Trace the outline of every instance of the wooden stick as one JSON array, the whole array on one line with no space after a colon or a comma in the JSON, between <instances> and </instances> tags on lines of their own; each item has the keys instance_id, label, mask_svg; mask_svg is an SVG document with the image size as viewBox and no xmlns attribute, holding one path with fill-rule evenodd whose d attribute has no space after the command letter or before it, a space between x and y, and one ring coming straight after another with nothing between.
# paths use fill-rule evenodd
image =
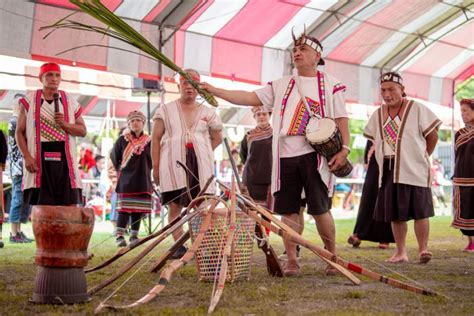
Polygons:
<instances>
[{"instance_id":1,"label":"wooden stick","mask_svg":"<svg viewBox=\"0 0 474 316\"><path fill-rule=\"evenodd\" d=\"M223 293L225 285L227 275L228 265L228 259L231 255L231 250L234 239L236 228L236 186L234 178L232 181L231 199L230 214L229 230L228 232L221 260L221 266L219 272L218 282L217 287L211 297L211 301L208 310L208 314L212 313L217 305Z\"/></svg>"},{"instance_id":2,"label":"wooden stick","mask_svg":"<svg viewBox=\"0 0 474 316\"><path fill-rule=\"evenodd\" d=\"M172 256L190 237L190 233L191 232L187 231L173 244L173 246L164 253L158 260L149 270L152 273L157 273L167 262Z\"/></svg>"},{"instance_id":3,"label":"wooden stick","mask_svg":"<svg viewBox=\"0 0 474 316\"><path fill-rule=\"evenodd\" d=\"M260 215L264 216L269 219L282 229L282 234L284 231L285 236L280 235L284 238L295 242L311 250L317 255L324 261L336 269L349 279L353 284L358 285L360 284L360 280L351 273L345 268L336 262L336 260L332 257L337 257L336 255L308 241L290 227L274 216L268 211L264 208L250 200L241 195L236 194L242 201L253 209L255 209ZM228 190L228 188L225 184L220 181L216 179L217 183Z\"/></svg>"},{"instance_id":4,"label":"wooden stick","mask_svg":"<svg viewBox=\"0 0 474 316\"><path fill-rule=\"evenodd\" d=\"M100 290L109 285L119 278L123 275L139 262L143 257L149 253L160 243L185 223L187 222L199 214L202 210L196 210L198 211L191 212L186 215L177 222L170 228L167 230L149 245L138 255L132 260L128 263L112 276L108 279L102 282L88 291L88 295L92 295L96 293ZM209 199L209 197L200 197L193 200L202 200Z\"/></svg>"},{"instance_id":5,"label":"wooden stick","mask_svg":"<svg viewBox=\"0 0 474 316\"><path fill-rule=\"evenodd\" d=\"M198 202L190 203L188 206L180 215L170 222L164 227L158 231L143 238L142 238L136 243L127 246L121 249L114 255L110 258L98 265L94 267L88 269L83 272L88 273L99 270L109 265L130 251L147 242L150 240L159 236L166 231L182 218L185 215L189 212L189 210L197 206L200 200L196 201ZM212 182L215 176L211 176L207 181L201 190L196 197L199 197L203 195L209 186Z\"/></svg>"},{"instance_id":6,"label":"wooden stick","mask_svg":"<svg viewBox=\"0 0 474 316\"><path fill-rule=\"evenodd\" d=\"M281 228L285 232L285 236L282 236L283 238L291 240L309 249L324 261L331 266L338 270L342 274L348 278L354 285L360 285L360 280L345 268L338 263L333 260L336 255L308 241L290 227L271 214L267 210L260 206L256 204L256 208L257 212L268 218ZM325 254L324 256L321 250L325 250ZM303 241L301 244L299 240Z\"/></svg>"},{"instance_id":7,"label":"wooden stick","mask_svg":"<svg viewBox=\"0 0 474 316\"><path fill-rule=\"evenodd\" d=\"M419 294L431 296L445 296L438 293L428 290L411 285L403 282L380 274L372 271L354 263L347 261L339 257L334 258L334 255L333 259L337 260L339 264L345 267L349 270L360 274L369 277L369 278L392 286L398 288L410 291ZM293 238L296 236L289 235L282 229L274 226L269 222L262 219L251 211L248 214L257 221L258 221L275 233L285 238ZM317 245L312 244L302 238L296 238L291 240L296 242L314 252L319 251ZM329 256L333 254L327 251ZM326 251L325 249L322 250Z\"/></svg>"},{"instance_id":8,"label":"wooden stick","mask_svg":"<svg viewBox=\"0 0 474 316\"><path fill-rule=\"evenodd\" d=\"M148 303L158 296L160 292L164 289L169 282L173 273L193 258L195 253L201 244L204 237L209 228L212 219L213 211L219 202L222 201L220 198L210 197L216 200L207 213L201 225L200 230L192 245L182 258L172 261L169 266L162 271L158 284L151 289L146 295L131 304L119 306L109 305L101 302L94 312L97 314L103 309L108 309L117 310L128 309Z\"/></svg>"},{"instance_id":9,"label":"wooden stick","mask_svg":"<svg viewBox=\"0 0 474 316\"><path fill-rule=\"evenodd\" d=\"M267 271L270 276L279 277L283 277L283 270L279 260L273 248L266 237L265 233L260 225L255 225L255 234L257 237L257 242L258 248L262 250L265 255L266 261ZM227 138L224 138L223 142L227 151L231 164L235 180L241 193L243 193L243 186L239 176L236 164L233 158ZM187 171L185 172L191 173L191 171L184 165L181 166ZM261 240L265 238L265 240L262 244Z\"/></svg>"}]
</instances>

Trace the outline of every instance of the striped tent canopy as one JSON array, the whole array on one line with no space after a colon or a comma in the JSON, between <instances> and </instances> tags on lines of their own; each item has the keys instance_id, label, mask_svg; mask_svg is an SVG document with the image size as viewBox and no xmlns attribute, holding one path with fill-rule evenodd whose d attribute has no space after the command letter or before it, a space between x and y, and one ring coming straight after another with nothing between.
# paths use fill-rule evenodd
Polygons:
<instances>
[{"instance_id":1,"label":"striped tent canopy","mask_svg":"<svg viewBox=\"0 0 474 316\"><path fill-rule=\"evenodd\" d=\"M382 70L402 71L408 95L446 106L452 106L454 84L474 75L473 53L474 49L474 4L472 0L383 0L379 1L283 0L102 0L104 4L154 43L163 45L162 51L182 67L196 69L206 75L260 85L291 72L292 27L298 36L306 26L306 33L319 38L324 48L323 55L326 61L325 70L342 80L348 86L347 97L350 102L365 104L379 104L378 78ZM57 61L62 64L83 67L148 79L159 78L157 63L145 57L111 48L116 47L137 51L115 40L97 34L70 30L60 30L43 40L45 33L38 30L41 26L49 25L72 12L76 8L65 0L0 0L0 54L42 61ZM91 47L78 49L58 56L57 53L77 46L90 44L104 45L109 47ZM79 12L71 18L90 24L99 23ZM163 76L172 78L172 73L166 69Z\"/></svg>"}]
</instances>

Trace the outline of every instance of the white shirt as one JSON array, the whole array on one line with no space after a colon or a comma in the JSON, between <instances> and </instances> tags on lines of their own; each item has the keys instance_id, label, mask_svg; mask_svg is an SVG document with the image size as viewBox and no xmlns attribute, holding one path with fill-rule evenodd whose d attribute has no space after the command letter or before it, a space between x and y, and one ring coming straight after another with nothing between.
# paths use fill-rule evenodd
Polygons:
<instances>
[{"instance_id":1,"label":"white shirt","mask_svg":"<svg viewBox=\"0 0 474 316\"><path fill-rule=\"evenodd\" d=\"M298 124L294 122L301 115L307 111L295 85L288 99L279 135L280 147L280 158L284 158L300 156L315 151L305 139L304 133L299 136L294 134ZM319 106L320 104L317 77L304 77L300 76L301 91L307 99L309 105L315 103L318 114L320 110ZM279 107L274 109L275 94L271 85L268 85L255 91L258 97L264 106L273 110L274 115L279 115ZM341 91L334 94L334 118L348 117L345 105L344 91ZM326 112L324 116L329 116Z\"/></svg>"}]
</instances>

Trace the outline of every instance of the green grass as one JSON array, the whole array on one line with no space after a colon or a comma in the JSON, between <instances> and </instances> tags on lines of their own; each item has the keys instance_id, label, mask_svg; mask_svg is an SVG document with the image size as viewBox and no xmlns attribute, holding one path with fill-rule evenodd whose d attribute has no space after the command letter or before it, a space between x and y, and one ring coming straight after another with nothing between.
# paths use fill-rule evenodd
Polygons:
<instances>
[{"instance_id":1,"label":"green grass","mask_svg":"<svg viewBox=\"0 0 474 316\"><path fill-rule=\"evenodd\" d=\"M407 281L403 276L409 278L410 282L416 282L448 297L428 297L397 289L361 276L362 285L353 287L345 277L325 277L324 272L325 264L309 251L303 250L301 259L302 273L298 278L272 278L267 275L264 257L256 247L252 261L251 281L227 284L222 297L215 311L215 315L304 315L319 314L340 315L393 314L474 315L474 255L460 251L467 242L456 229L449 228L451 217L435 217L431 221L430 249L434 255L433 260L427 265L416 264L417 246L411 223L408 238L409 255L412 262L406 264L388 265L383 262L393 252L393 245L387 250L380 250L375 243L363 242L360 249L352 249L345 241L353 229L354 220L336 220L338 252L344 258L380 273ZM94 308L133 272L96 294L90 303L65 306L35 305L28 302L33 290L35 274L34 258L35 244L11 244L6 240L5 248L0 250L0 315L30 315L34 314L49 315L91 315ZM213 284L198 282L195 264L191 263L176 272L163 292L151 304L125 312L119 312L120 315L206 315ZM162 245L146 259L152 258L108 303L125 304L141 297L158 282L159 275L147 272L148 266L156 260L166 247ZM94 233L90 247L95 255L90 264L95 265L112 255L117 250L109 233ZM109 267L88 275L89 288L105 279L129 260L138 251L135 250ZM305 237L321 245L321 241L316 236L314 224L306 223ZM283 250L281 239L273 235L271 241L279 254ZM4 225L4 236L9 230L8 225Z\"/></svg>"}]
</instances>

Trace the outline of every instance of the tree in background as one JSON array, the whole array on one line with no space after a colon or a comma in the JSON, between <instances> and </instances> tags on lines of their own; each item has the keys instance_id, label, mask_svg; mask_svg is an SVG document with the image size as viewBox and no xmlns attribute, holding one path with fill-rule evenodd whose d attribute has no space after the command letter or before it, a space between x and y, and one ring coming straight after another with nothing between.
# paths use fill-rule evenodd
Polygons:
<instances>
[{"instance_id":1,"label":"tree in background","mask_svg":"<svg viewBox=\"0 0 474 316\"><path fill-rule=\"evenodd\" d=\"M471 76L471 77L467 79L463 82L457 85L455 91L456 96L456 100L459 101L462 99L467 98L473 98L474 96L474 76Z\"/></svg>"}]
</instances>

